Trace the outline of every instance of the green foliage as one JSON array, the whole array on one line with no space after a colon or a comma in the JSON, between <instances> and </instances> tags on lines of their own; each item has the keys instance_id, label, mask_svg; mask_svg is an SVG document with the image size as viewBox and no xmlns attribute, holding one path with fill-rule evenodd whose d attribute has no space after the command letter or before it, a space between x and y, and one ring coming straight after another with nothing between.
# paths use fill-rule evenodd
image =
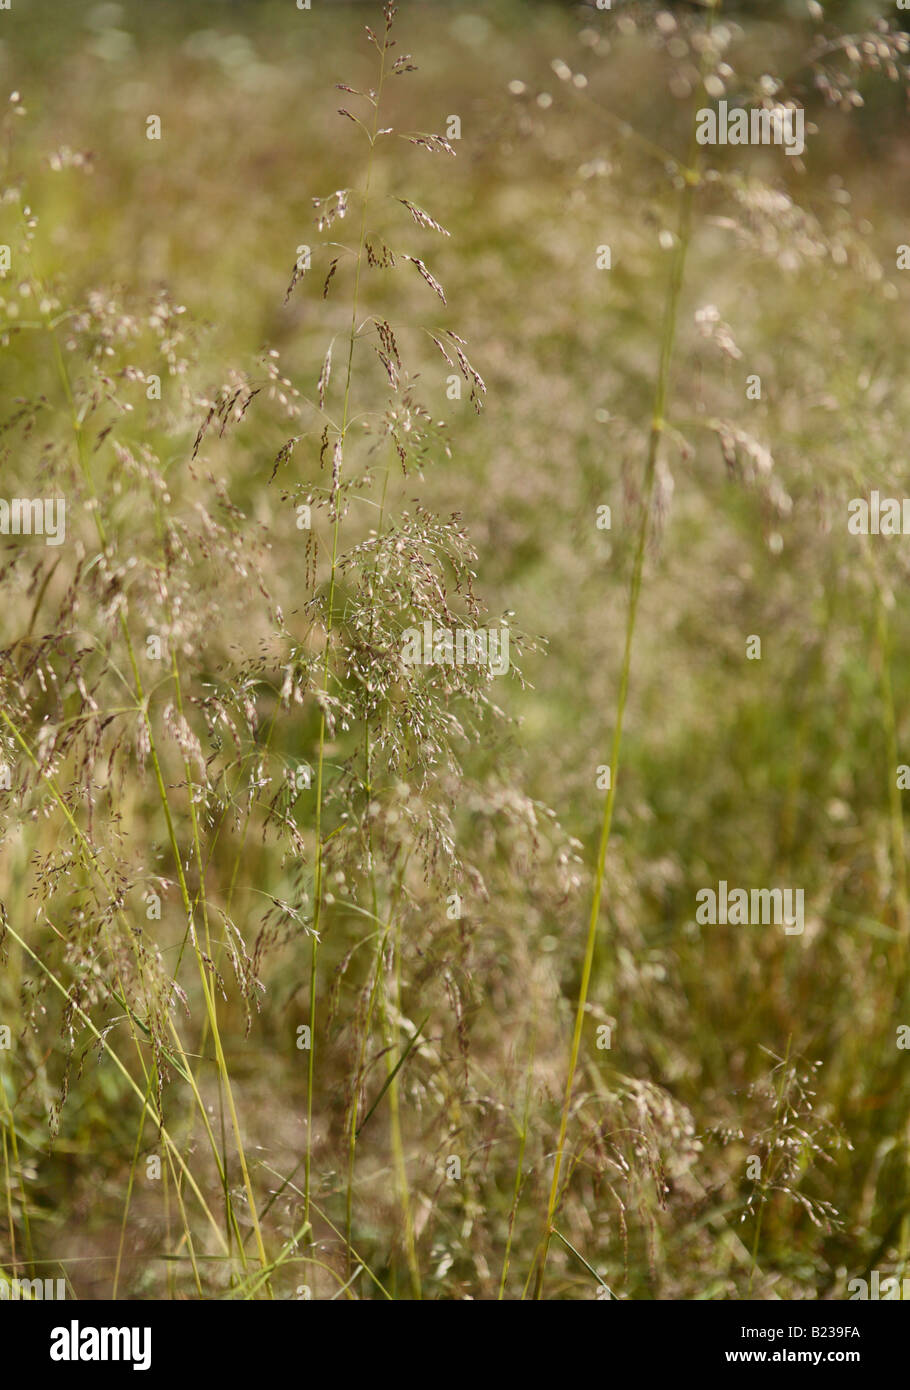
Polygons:
<instances>
[{"instance_id":1,"label":"green foliage","mask_svg":"<svg viewBox=\"0 0 910 1390\"><path fill-rule=\"evenodd\" d=\"M14 264L0 285L3 497L66 497L66 545L1 537L0 758L13 774L2 808L0 1020L14 1040L0 1055L3 1203L0 1268L58 1262L80 1296L332 1297L522 1297L583 1298L840 1297L849 1276L904 1267L908 1239L908 1093L896 1033L907 1017L908 902L898 764L907 759L906 541L846 532L851 497L907 494L906 279L894 264L910 215L902 178L908 52L880 6L784 10L637 5L608 16L561 6L431 7L397 17L376 7L174 6L166 27L139 4L67 10L54 32L24 13L0 54L8 89L0 231ZM700 86L735 101L799 100L815 125L803 160L774 149L691 149ZM806 931L697 924L695 893L721 880L805 889ZM511 673L401 661L405 631L509 626ZM606 763L615 769L609 804L595 779Z\"/></svg>"}]
</instances>

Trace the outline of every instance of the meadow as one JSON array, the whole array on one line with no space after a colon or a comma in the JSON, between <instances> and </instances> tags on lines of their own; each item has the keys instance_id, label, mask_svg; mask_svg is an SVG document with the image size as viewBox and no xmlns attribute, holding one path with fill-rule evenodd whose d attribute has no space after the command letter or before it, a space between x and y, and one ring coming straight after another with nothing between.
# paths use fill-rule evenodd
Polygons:
<instances>
[{"instance_id":1,"label":"meadow","mask_svg":"<svg viewBox=\"0 0 910 1390\"><path fill-rule=\"evenodd\" d=\"M0 1278L61 1279L83 1299L843 1300L853 1279L903 1278L910 1253L910 908L903 806L910 780L908 556L899 503L909 491L909 18L884 0L747 4L376 3L66 3L54 15L16 0L0 17L0 464L9 516L0 509ZM805 148L698 143L697 111L719 103L805 115Z\"/></svg>"}]
</instances>

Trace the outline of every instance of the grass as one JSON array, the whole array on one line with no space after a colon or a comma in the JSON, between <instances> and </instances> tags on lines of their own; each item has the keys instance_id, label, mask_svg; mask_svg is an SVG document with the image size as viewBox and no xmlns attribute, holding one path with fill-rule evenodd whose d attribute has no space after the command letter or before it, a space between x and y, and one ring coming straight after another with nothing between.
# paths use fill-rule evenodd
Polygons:
<instances>
[{"instance_id":1,"label":"grass","mask_svg":"<svg viewBox=\"0 0 910 1390\"><path fill-rule=\"evenodd\" d=\"M850 497L904 494L906 283L895 263L908 215L901 184L907 42L873 5L758 19L732 2L722 7L631 5L612 15L504 5L488 12L261 6L229 20L204 5L182 8L165 34L136 6L69 16L55 37L18 15L0 53L8 88L0 230L13 262L0 287L4 497L65 496L66 545L0 536L5 601L0 669L3 948L0 1267L9 1277L65 1274L75 1295L92 1298L831 1298L871 1270L901 1275L908 1251L907 1096L897 1032L906 1019L908 911L901 783L907 665L901 539L847 533ZM769 101L768 72L810 117L806 160L695 145L695 112L708 100ZM806 931L699 924L695 894L719 882L805 888ZM405 631L509 628L511 671L402 661ZM144 138L149 113L161 114L162 142Z\"/></svg>"}]
</instances>

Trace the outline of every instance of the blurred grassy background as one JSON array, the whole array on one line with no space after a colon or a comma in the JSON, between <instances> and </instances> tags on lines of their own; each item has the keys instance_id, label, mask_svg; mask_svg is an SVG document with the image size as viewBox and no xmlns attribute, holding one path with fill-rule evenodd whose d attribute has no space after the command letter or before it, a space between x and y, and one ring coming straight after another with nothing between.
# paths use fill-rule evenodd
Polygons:
<instances>
[{"instance_id":1,"label":"blurred grassy background","mask_svg":"<svg viewBox=\"0 0 910 1390\"><path fill-rule=\"evenodd\" d=\"M630 1256L609 1201L573 1212L575 1238L623 1296L732 1296L745 1290L716 1216L734 1225L748 1197L742 1158L763 1148L770 1053L823 1063L784 1140L811 1201L831 1202L843 1224L830 1228L799 1200L770 1199L760 1266L785 1297L839 1296L845 1275L904 1258L910 1092L893 1040L908 1001L882 674L893 685L900 757L907 756L908 615L902 609L908 567L898 542L865 548L846 534L846 500L875 486L895 497L909 491L906 367L910 330L894 249L910 238L906 94L868 74L859 113L826 110L803 75L793 82L817 127L803 163L756 150L745 172L794 202L771 200L753 183L731 197L736 151L717 156L730 182L701 202L680 321L659 539L647 561L595 993L616 1025L610 1067L627 1079L658 1086L691 1117L705 1153L649 1197ZM429 469L420 495L441 513L460 512L479 551L478 577L492 613L509 610L546 644L523 664L529 688L503 683L495 696L517 722L504 744L479 744L469 755L478 778L492 769L553 809L591 867L601 812L593 772L607 757L621 650L637 493L656 365L675 193L665 171L601 115L607 108L676 156L684 154L691 93L672 94L677 60L632 23L597 43L602 17L585 6L497 2L486 4L402 4L398 38L420 69L395 89L389 125L440 132L453 112L463 124L455 162L406 147L379 167L380 186L429 209L453 234L429 260L453 305L437 319L463 333L490 391L483 414L445 399L446 366L415 335L410 347L427 391L451 419L453 458ZM37 255L46 278L67 277L74 300L111 284L138 293L165 288L188 310L203 377L219 385L225 363L250 363L259 347L278 348L289 377L312 391L336 311L309 291L282 305L298 243L315 241L311 199L355 182L362 152L355 127L338 118L332 83L368 84L373 69L361 30L377 6L326 2L300 13L289 0L58 5L53 14L20 0L0 24L0 87L19 90L26 108L11 159L41 220ZM805 886L808 930L800 940L695 927L695 891L722 878L741 884ZM798 70L815 28L804 2L725 5L742 27L732 39L733 94L765 74ZM515 873L504 913L548 966L567 1004L577 996L586 886L563 919L526 895ZM117 1082L74 1084L57 1156L110 1152L105 1178L115 1190L130 1156L129 1132L106 1140ZM73 1190L66 1164L49 1176L46 1212L49 1258L110 1239L92 1206L100 1183L87 1161ZM239 503L257 516L282 432L246 423L221 461ZM711 421L731 421L774 453L770 477L731 473ZM265 1004L248 1090L290 1094ZM500 1249L512 1169L492 1164L477 1199L498 1217L489 1242ZM405 333L428 312L418 277L393 287L386 309ZM826 23L861 29L892 6L850 0L824 6ZM730 328L741 357L719 350L694 317L708 304ZM465 1254L439 1292L490 1290ZM51 168L48 157L61 146L92 153L92 174ZM14 342L3 369L11 397L33 372ZM829 1120L852 1145L817 1165ZM558 81L554 58L589 76L584 91ZM613 246L614 272L597 274L593 254L602 241ZM276 1102L269 1113L292 1153L297 1136ZM496 1027L480 1025L487 1066L497 1055ZM762 663L744 661L746 635L762 635ZM592 525L599 503L614 509L609 536ZM85 1272L79 1291L105 1291L107 1274ZM667 1172L691 1140L668 1136ZM746 401L745 377L761 374L762 401ZM144 139L149 114L162 117L162 142ZM159 441L169 453L188 449L190 436ZM138 1293L159 1288L151 1271L133 1284ZM38 1115L29 1135L44 1150ZM542 1105L559 1091L554 1070Z\"/></svg>"}]
</instances>

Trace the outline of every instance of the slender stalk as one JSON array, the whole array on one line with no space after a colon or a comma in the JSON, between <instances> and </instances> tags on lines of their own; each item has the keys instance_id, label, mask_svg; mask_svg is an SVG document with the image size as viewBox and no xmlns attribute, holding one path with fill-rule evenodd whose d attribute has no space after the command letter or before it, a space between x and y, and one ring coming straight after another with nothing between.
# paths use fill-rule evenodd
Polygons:
<instances>
[{"instance_id":1,"label":"slender stalk","mask_svg":"<svg viewBox=\"0 0 910 1390\"><path fill-rule=\"evenodd\" d=\"M366 1047L377 996L381 986L382 967L393 917L401 897L409 855L404 860L386 926L376 951L374 977L361 1044L352 1103L350 1125L346 1209L347 1259L350 1273L353 1212L353 1194L358 1128L359 1080L364 1064ZM373 792L372 747L369 719L364 719L365 802L367 810L367 850L373 915L378 919L378 895L374 860L372 822L369 815ZM387 459L376 531L378 541L382 535L391 463ZM375 607L371 612L369 640L372 644L375 614ZM378 568L378 548L371 579L375 585Z\"/></svg>"},{"instance_id":2,"label":"slender stalk","mask_svg":"<svg viewBox=\"0 0 910 1390\"><path fill-rule=\"evenodd\" d=\"M209 988L202 954L193 925L193 914L166 788L161 769L154 730L133 644L125 614L120 610L119 624L132 671L136 704L142 715L149 741L150 758L165 819L184 906L193 943L209 1020L215 1043L219 1077L223 1080L261 1264L265 1267L268 1262L256 1213L255 1201L244 1152L242 1138L219 1034L213 994ZM87 489L94 503L92 511L99 541L105 552L108 545L106 531L85 450L85 434L82 420L77 410L68 371L55 332L48 327L58 373L69 408L80 469ZM207 1126L222 1176L226 1165L220 1160L201 1097L196 1089L196 1097ZM31 279L43 294L43 284L30 260ZM190 789L190 807L195 827L195 812ZM128 939L132 941L132 931L128 929ZM188 1075L193 1075L186 1062Z\"/></svg>"},{"instance_id":3,"label":"slender stalk","mask_svg":"<svg viewBox=\"0 0 910 1390\"><path fill-rule=\"evenodd\" d=\"M108 894L113 896L112 886L108 882L95 854L73 816L53 778L40 765L33 751L5 710L0 707L0 717L26 756L42 777L74 834L87 874L94 873ZM164 1134L163 1121L151 1103L152 1077L146 1068L136 1030L136 1019L131 1009L126 1008L131 1038L136 1049L138 1062L146 1084L145 1108L154 1118L160 1132ZM210 1137L206 1113L194 1081L191 1068L172 1020L170 1026L185 1067L184 1074L190 1083L202 1112ZM48 968L10 927L11 934L69 1001L69 993ZM142 964L129 922L120 908L118 915L124 928L126 937L132 944L141 983L145 986ZM120 1060L105 1042L107 1049L136 1092L142 1094ZM207 1214L212 1217L182 1159L182 1165ZM178 1195L188 1241L191 1247L191 1239L178 1183ZM117 980L121 1001L126 999L125 986L117 966ZM81 1009L76 1009L94 1033L100 1037L90 1020ZM211 1137L216 1165L220 1165L217 1147ZM107 949L116 962L116 955L110 942L106 940ZM102 927L106 939L107 930Z\"/></svg>"},{"instance_id":4,"label":"slender stalk","mask_svg":"<svg viewBox=\"0 0 910 1390\"><path fill-rule=\"evenodd\" d=\"M353 296L343 409L339 441L342 461L335 485L332 549L325 645L317 770L315 836L314 901L310 964L309 1054L308 1059L306 1146L304 1177L304 1220L308 1222L311 1190L313 1093L315 1076L317 976L318 952L323 890L323 851L322 828L326 733L327 725L325 701L328 696L340 526L340 473L349 423L354 349L357 337L361 279L365 250L366 226L381 101L386 73L386 48L384 40L381 52L379 78L374 103L374 115L361 206L361 217Z\"/></svg>"},{"instance_id":5,"label":"slender stalk","mask_svg":"<svg viewBox=\"0 0 910 1390\"><path fill-rule=\"evenodd\" d=\"M14 1117L7 1095L3 1076L0 1074L0 1090L6 1115L10 1138L9 1142L12 1155L12 1164L20 1187L26 1253L31 1269L31 1277L35 1277L34 1264L34 1252L29 1214L28 1199L24 1175L20 1158ZM14 1265L16 1261L15 1232L12 1211L12 1199L13 1185L11 1176L7 1146L6 1131L4 1127L3 1136L4 1167L6 1174L6 1184L11 1253Z\"/></svg>"},{"instance_id":6,"label":"slender stalk","mask_svg":"<svg viewBox=\"0 0 910 1390\"><path fill-rule=\"evenodd\" d=\"M693 123L688 164L679 201L677 234L664 314L659 361L642 492L641 515L634 558L627 613L624 646L610 760L611 778L605 801L596 864L594 886L571 1049L543 1237L538 1252L534 1298L542 1298L547 1257L560 1195L560 1184L573 1091L578 1062L604 888L605 871L618 779L623 725L631 667L632 649L649 531L657 465L664 427L679 304L691 234L694 193L700 182L698 150ZM702 79L699 105L705 89Z\"/></svg>"},{"instance_id":7,"label":"slender stalk","mask_svg":"<svg viewBox=\"0 0 910 1390\"><path fill-rule=\"evenodd\" d=\"M169 1131L165 1128L155 1105L141 1090L118 1055L95 1026L89 1016L76 1002L65 987L12 926L7 925L8 932L72 1007L92 1033L98 1043L108 1054L145 1109L152 1117L164 1141L171 1159L179 1166L198 1201L225 1253L229 1253L221 1232L205 1200Z\"/></svg>"},{"instance_id":8,"label":"slender stalk","mask_svg":"<svg viewBox=\"0 0 910 1390\"><path fill-rule=\"evenodd\" d=\"M519 1205L522 1183L522 1168L528 1133L532 1084L532 1075L534 1056L534 1046L532 1041L532 1050L528 1060L522 1123L519 1135L519 1148L516 1163L516 1170L512 1204L510 1210L508 1232L497 1300L503 1300L510 1262L515 1222Z\"/></svg>"},{"instance_id":9,"label":"slender stalk","mask_svg":"<svg viewBox=\"0 0 910 1390\"><path fill-rule=\"evenodd\" d=\"M388 1009L384 1000L382 1013L386 1051L387 1075L391 1077L389 1089L390 1132L396 1178L404 1228L405 1250L413 1298L418 1301L422 1296L421 1281L418 1261L400 1119L398 1077L392 1074L395 1066L392 1055L392 1037ZM394 950L395 954L394 976L395 984L394 1004L397 1017L401 1015L400 946L400 920L396 925Z\"/></svg>"},{"instance_id":10,"label":"slender stalk","mask_svg":"<svg viewBox=\"0 0 910 1390\"><path fill-rule=\"evenodd\" d=\"M747 1296L751 1297L754 1276L757 1268L757 1258L764 1215L770 1184L770 1174L764 1173L762 1183L762 1192L754 1234L751 1255L751 1262ZM781 1079L775 1106L774 1121L774 1131L777 1129L787 1081L787 1070L791 1053L792 1033L788 1038L786 1053L781 1066ZM767 1160L770 1162L770 1153Z\"/></svg>"}]
</instances>

